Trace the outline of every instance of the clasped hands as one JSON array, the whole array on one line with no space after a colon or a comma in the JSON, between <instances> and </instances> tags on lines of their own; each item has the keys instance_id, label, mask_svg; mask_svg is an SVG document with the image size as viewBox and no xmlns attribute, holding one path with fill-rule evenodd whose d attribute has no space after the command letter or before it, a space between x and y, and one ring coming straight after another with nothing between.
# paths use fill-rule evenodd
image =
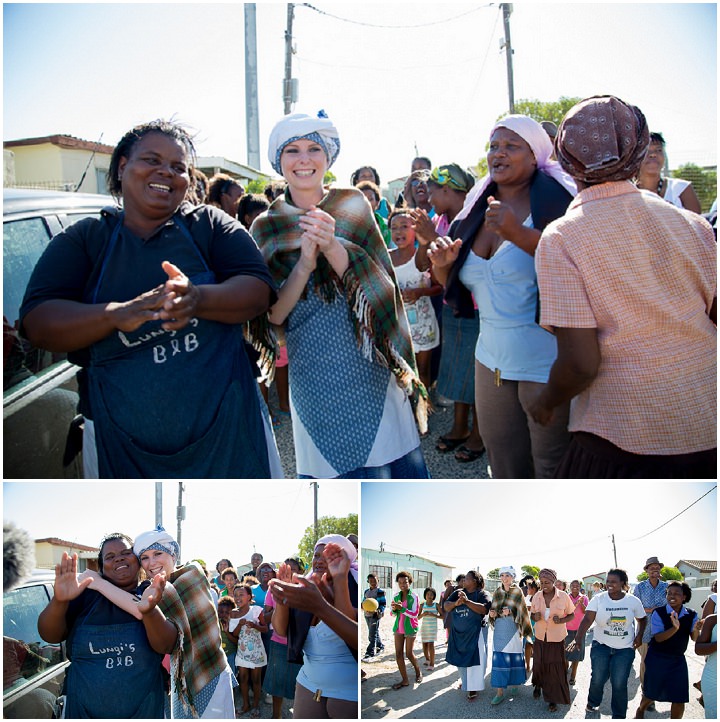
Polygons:
<instances>
[{"instance_id":1,"label":"clasped hands","mask_svg":"<svg viewBox=\"0 0 720 722\"><path fill-rule=\"evenodd\" d=\"M161 320L163 329L169 331L179 330L186 326L195 315L200 299L200 291L178 267L165 260L161 265L168 278L166 282L126 302L111 302L107 304L106 311L119 331L133 332L148 321Z\"/></svg>"},{"instance_id":2,"label":"clasped hands","mask_svg":"<svg viewBox=\"0 0 720 722\"><path fill-rule=\"evenodd\" d=\"M313 271L316 267L318 255L322 252L325 256L334 249L338 243L335 237L335 219L323 210L313 207L300 217L299 224L303 232L301 238L301 257L300 261L307 271Z\"/></svg>"}]
</instances>

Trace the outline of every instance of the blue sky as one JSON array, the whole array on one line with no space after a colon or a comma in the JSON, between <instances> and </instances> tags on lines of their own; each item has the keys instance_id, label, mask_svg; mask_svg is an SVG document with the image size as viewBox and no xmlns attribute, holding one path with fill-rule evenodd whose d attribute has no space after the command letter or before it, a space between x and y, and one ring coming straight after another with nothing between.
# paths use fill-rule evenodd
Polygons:
<instances>
[{"instance_id":1,"label":"blue sky","mask_svg":"<svg viewBox=\"0 0 720 722\"><path fill-rule=\"evenodd\" d=\"M479 482L362 483L361 539L364 547L378 549L382 541L387 551L408 552L449 564L463 571L478 567L483 574L496 567L511 564L518 570L525 564L555 568L561 578L570 579L604 571L614 566L612 539L614 533L618 566L627 570L632 580L641 572L647 558L656 554L665 565L674 565L681 559L717 560L717 491L714 483L620 481L534 482ZM664 523L707 493L703 499L671 523Z\"/></svg>"},{"instance_id":2,"label":"blue sky","mask_svg":"<svg viewBox=\"0 0 720 722\"><path fill-rule=\"evenodd\" d=\"M262 553L267 560L282 561L295 552L306 528L313 524L314 495L309 481L214 482L201 480L185 482L183 504L186 508L186 519L182 526L182 558L203 558L212 568L220 558L228 558L238 565L249 563L253 550ZM146 481L130 482L93 481L67 482L4 482L3 487L3 517L28 531L33 538L55 537L90 546L96 546L104 535L118 530L132 536L155 527L155 482ZM343 516L358 512L358 483L346 482L318 482L318 516ZM163 525L175 537L177 529L176 512L178 500L178 482L162 482Z\"/></svg>"},{"instance_id":3,"label":"blue sky","mask_svg":"<svg viewBox=\"0 0 720 722\"><path fill-rule=\"evenodd\" d=\"M114 145L133 124L153 118L174 116L196 130L200 155L218 155L246 163L244 57L244 17L242 4L104 4L5 4L4 10L4 140L61 133ZM472 166L481 157L493 121L507 109L506 60L498 46L504 29L498 3L334 2L295 6L293 75L298 78L300 99L294 110L325 109L341 131L342 151L333 171L343 184L360 164L375 165L384 181L406 174L416 149L437 164L451 162ZM716 164L717 108L717 25L715 4L655 3L554 4L517 2L511 17L515 99L555 100L561 97L612 93L642 108L652 129L665 133L672 168L689 161L702 165ZM272 173L265 155L270 128L283 114L282 88L287 3L257 3L258 70L261 170Z\"/></svg>"}]
</instances>

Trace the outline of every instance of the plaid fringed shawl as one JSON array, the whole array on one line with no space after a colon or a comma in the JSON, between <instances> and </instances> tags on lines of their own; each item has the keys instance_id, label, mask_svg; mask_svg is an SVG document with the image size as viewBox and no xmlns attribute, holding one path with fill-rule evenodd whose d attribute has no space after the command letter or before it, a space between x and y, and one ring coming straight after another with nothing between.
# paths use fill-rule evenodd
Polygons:
<instances>
[{"instance_id":1,"label":"plaid fringed shawl","mask_svg":"<svg viewBox=\"0 0 720 722\"><path fill-rule=\"evenodd\" d=\"M178 628L178 642L172 654L172 665L173 685L179 698L191 711L194 716L200 716L195 707L195 698L209 683L225 670L227 659L222 649L219 624L216 609L211 595L208 581L198 564L190 563L173 572L165 589L159 605L164 613Z\"/></svg>"},{"instance_id":2,"label":"plaid fringed shawl","mask_svg":"<svg viewBox=\"0 0 720 722\"><path fill-rule=\"evenodd\" d=\"M517 585L513 583L507 593L501 583L493 595L491 609L497 612L498 617L502 617L502 611L504 607L508 607L521 636L525 638L532 639L532 628L526 603L522 591ZM490 618L490 623L494 626L495 619Z\"/></svg>"},{"instance_id":3,"label":"plaid fringed shawl","mask_svg":"<svg viewBox=\"0 0 720 722\"><path fill-rule=\"evenodd\" d=\"M349 254L349 267L341 280L324 256L320 254L314 276L315 292L326 302L343 293L347 299L358 345L366 359L375 361L390 369L412 400L421 433L427 429L427 393L418 376L409 327L403 303L387 248L363 193L355 189L332 189L316 206L335 218L335 234ZM300 257L300 241L303 232L298 222L304 211L292 205L287 191L274 201L267 212L256 219L250 232L258 244L278 288L287 279ZM267 346L267 330L256 326L252 334L253 346L260 352L263 377L271 378L274 353Z\"/></svg>"}]
</instances>

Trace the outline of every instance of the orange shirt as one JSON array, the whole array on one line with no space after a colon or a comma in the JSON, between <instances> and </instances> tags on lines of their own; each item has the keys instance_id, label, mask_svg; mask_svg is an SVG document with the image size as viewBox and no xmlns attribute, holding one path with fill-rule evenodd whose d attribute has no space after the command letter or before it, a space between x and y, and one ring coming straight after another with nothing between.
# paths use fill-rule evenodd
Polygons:
<instances>
[{"instance_id":1,"label":"orange shirt","mask_svg":"<svg viewBox=\"0 0 720 722\"><path fill-rule=\"evenodd\" d=\"M541 620L535 622L534 631L536 639L548 642L563 642L567 635L566 623L557 624L552 620L555 615L561 618L574 612L574 606L568 594L561 590L554 588L555 593L550 603L549 612L546 619L546 612L548 608L545 602L543 591L539 591L533 596L530 613L541 612Z\"/></svg>"},{"instance_id":2,"label":"orange shirt","mask_svg":"<svg viewBox=\"0 0 720 722\"><path fill-rule=\"evenodd\" d=\"M535 255L540 294L541 324L547 328L596 328L601 356L599 372L592 384L572 400L569 430L593 433L629 452L648 455L683 454L715 448L717 407L716 380L716 326L707 315L717 293L717 245L710 225L700 215L675 207L653 194L640 191L629 180L591 186L581 191L570 204L566 215L546 227Z\"/></svg>"}]
</instances>

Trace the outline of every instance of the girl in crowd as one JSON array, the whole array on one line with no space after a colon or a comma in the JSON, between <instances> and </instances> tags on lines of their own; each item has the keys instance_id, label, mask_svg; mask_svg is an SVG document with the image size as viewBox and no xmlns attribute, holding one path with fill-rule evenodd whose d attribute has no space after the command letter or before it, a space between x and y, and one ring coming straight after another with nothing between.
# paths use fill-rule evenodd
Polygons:
<instances>
[{"instance_id":1,"label":"girl in crowd","mask_svg":"<svg viewBox=\"0 0 720 722\"><path fill-rule=\"evenodd\" d=\"M534 643L535 637L534 632L535 622L531 614L530 620L533 633L531 639L525 639L525 655L526 677L529 677L531 673L531 664L533 657ZM525 599L527 608L530 608L534 596L539 590L539 584L531 575L526 581L525 587L526 591Z\"/></svg>"},{"instance_id":2,"label":"girl in crowd","mask_svg":"<svg viewBox=\"0 0 720 722\"><path fill-rule=\"evenodd\" d=\"M221 209L233 218L237 218L237 211L239 203L244 194L244 188L236 179L224 173L217 173L209 180L207 195L205 201L208 204Z\"/></svg>"},{"instance_id":3,"label":"girl in crowd","mask_svg":"<svg viewBox=\"0 0 720 722\"><path fill-rule=\"evenodd\" d=\"M494 630L491 681L492 686L496 688L496 693L490 704L497 705L505 700L504 690L509 686L514 687L525 683L524 640L533 636L527 607L522 592L515 582L516 572L512 566L500 567L501 584L493 595L489 617Z\"/></svg>"},{"instance_id":4,"label":"girl in crowd","mask_svg":"<svg viewBox=\"0 0 720 722\"><path fill-rule=\"evenodd\" d=\"M396 660L401 676L401 681L391 685L394 690L409 686L405 660L405 655L414 668L417 683L422 682L422 675L413 648L418 627L419 606L419 597L411 590L412 575L405 571L399 571L395 577L400 590L391 603L391 609L396 618L393 627L395 646Z\"/></svg>"},{"instance_id":5,"label":"girl in crowd","mask_svg":"<svg viewBox=\"0 0 720 722\"><path fill-rule=\"evenodd\" d=\"M435 657L435 644L437 636L437 619L442 617L436 600L436 593L433 588L429 587L424 590L424 601L419 616L421 620L421 639L425 660L424 664L430 672L434 671Z\"/></svg>"},{"instance_id":6,"label":"girl in crowd","mask_svg":"<svg viewBox=\"0 0 720 722\"><path fill-rule=\"evenodd\" d=\"M572 620L567 623L566 648L575 639L577 631L584 617L589 602L588 598L581 590L581 584L579 580L572 580L570 586L569 597L574 606L574 616ZM580 647L575 647L573 652L567 652L566 658L570 666L570 677L569 682L570 686L575 684L579 662L583 661L585 657L585 646Z\"/></svg>"},{"instance_id":7,"label":"girl in crowd","mask_svg":"<svg viewBox=\"0 0 720 722\"><path fill-rule=\"evenodd\" d=\"M643 696L635 717L643 718L645 712L654 701L671 702L671 718L678 719L683 717L685 704L689 701L689 683L688 670L685 653L690 639L697 640L702 624L696 612L684 605L690 601L692 595L690 587L685 582L670 581L667 586L666 593L667 604L663 607L657 607L651 616L650 623L653 636L649 644L645 662L645 673L642 688Z\"/></svg>"},{"instance_id":8,"label":"girl in crowd","mask_svg":"<svg viewBox=\"0 0 720 722\"><path fill-rule=\"evenodd\" d=\"M280 288L278 300L272 307L268 320L275 324L285 324L289 367L290 400L298 475L303 478L427 478L428 472L422 455L411 399L416 403L421 431L426 431L426 392L418 377L407 320L386 247L364 196L357 189L324 189L324 175L339 153L338 132L323 111L316 117L300 114L287 115L275 125L270 137L269 156L273 168L284 175L288 185L283 196L274 201L267 213L257 218L251 229ZM275 345L263 334L254 336L257 349L263 349L263 371L270 375Z\"/></svg>"},{"instance_id":9,"label":"girl in crowd","mask_svg":"<svg viewBox=\"0 0 720 722\"><path fill-rule=\"evenodd\" d=\"M284 699L294 700L296 679L302 665L293 663L288 661L287 637L278 633L272 621L276 605L271 587L265 597L264 614L265 620L271 626L272 632L269 645L268 656L268 662L262 688L264 692L272 697L272 717L279 720L282 716L282 705ZM293 558L287 558L284 563L289 568L292 575L300 575L302 571L299 561Z\"/></svg>"},{"instance_id":10,"label":"girl in crowd","mask_svg":"<svg viewBox=\"0 0 720 722\"><path fill-rule=\"evenodd\" d=\"M237 617L230 620L229 632L237 642L236 665L238 669L241 693L243 698L242 714L251 712L251 717L259 718L261 697L261 672L268 662L261 634L267 630L262 607L253 604L253 586L247 582L234 586L233 593L237 607ZM253 691L253 703L251 711L249 697L249 690L251 683Z\"/></svg>"},{"instance_id":11,"label":"girl in crowd","mask_svg":"<svg viewBox=\"0 0 720 722\"><path fill-rule=\"evenodd\" d=\"M442 293L442 288L432 277L430 271L423 272L418 270L415 263L415 231L412 217L407 209L398 209L391 213L389 221L391 234L395 247L390 253L397 281L400 288L410 328L416 361L421 380L427 389L431 384L431 362L432 350L440 345L440 334L438 322L430 298Z\"/></svg>"},{"instance_id":12,"label":"girl in crowd","mask_svg":"<svg viewBox=\"0 0 720 722\"><path fill-rule=\"evenodd\" d=\"M636 650L641 644L647 619L642 603L638 598L627 593L629 588L627 571L620 569L612 569L607 573L606 582L607 591L595 595L590 601L575 638L568 646L566 651L571 652L578 646L584 646L584 638L588 629L596 622L591 650L591 678L586 711L597 712L602 701L604 687L609 678L611 685L611 708L613 718L626 718L628 702L628 682ZM638 623L635 632L635 619Z\"/></svg>"}]
</instances>

